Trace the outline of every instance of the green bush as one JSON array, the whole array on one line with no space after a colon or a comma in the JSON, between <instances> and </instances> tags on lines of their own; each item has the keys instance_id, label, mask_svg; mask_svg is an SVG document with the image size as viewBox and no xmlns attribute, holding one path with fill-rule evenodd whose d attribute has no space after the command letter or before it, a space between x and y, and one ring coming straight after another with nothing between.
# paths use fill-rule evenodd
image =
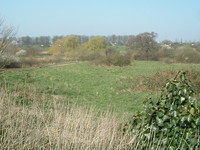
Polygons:
<instances>
[{"instance_id":1,"label":"green bush","mask_svg":"<svg viewBox=\"0 0 200 150\"><path fill-rule=\"evenodd\" d=\"M98 65L116 66L123 66L130 65L131 63L131 58L129 53L121 54L120 52L114 51L110 51L106 53L107 54L100 57L96 57L98 58L94 60L93 63L93 64Z\"/></svg>"},{"instance_id":2,"label":"green bush","mask_svg":"<svg viewBox=\"0 0 200 150\"><path fill-rule=\"evenodd\" d=\"M138 149L165 149L169 150L178 149L185 149L199 150L200 144L200 132L199 134L200 126L200 110L197 99L193 98L196 90L190 83L186 76L186 72L184 72L179 75L180 79L177 79L178 75L174 80L168 82L165 86L161 93L160 97L156 100L152 100L145 104L145 111L142 113L140 113L134 117L130 124L130 128L129 133L135 134L139 133L137 137L138 145Z\"/></svg>"},{"instance_id":3,"label":"green bush","mask_svg":"<svg viewBox=\"0 0 200 150\"><path fill-rule=\"evenodd\" d=\"M159 60L159 58L157 54L157 51L155 50L150 53L148 53L141 51L137 50L139 51L136 50L135 53L135 59L138 60L147 60L147 54L148 56L148 60L157 61Z\"/></svg>"},{"instance_id":4,"label":"green bush","mask_svg":"<svg viewBox=\"0 0 200 150\"><path fill-rule=\"evenodd\" d=\"M175 54L175 58L177 62L184 63L200 63L200 53L194 49L188 46L186 46L182 47L178 48L178 49Z\"/></svg>"},{"instance_id":5,"label":"green bush","mask_svg":"<svg viewBox=\"0 0 200 150\"><path fill-rule=\"evenodd\" d=\"M174 58L174 56L175 50L173 48L163 47L157 51L157 54L159 58Z\"/></svg>"},{"instance_id":6,"label":"green bush","mask_svg":"<svg viewBox=\"0 0 200 150\"><path fill-rule=\"evenodd\" d=\"M130 65L131 63L132 54L127 52L121 53L115 49L111 47L107 47L105 50L105 52L99 52L83 51L79 51L83 53L80 53L79 60L88 61L92 62L93 65L98 65L115 66L123 66Z\"/></svg>"},{"instance_id":7,"label":"green bush","mask_svg":"<svg viewBox=\"0 0 200 150\"><path fill-rule=\"evenodd\" d=\"M102 56L99 52L91 52L85 51L84 53L80 53L78 58L80 59L78 60L87 61L93 61L99 58L99 57L103 57Z\"/></svg>"}]
</instances>

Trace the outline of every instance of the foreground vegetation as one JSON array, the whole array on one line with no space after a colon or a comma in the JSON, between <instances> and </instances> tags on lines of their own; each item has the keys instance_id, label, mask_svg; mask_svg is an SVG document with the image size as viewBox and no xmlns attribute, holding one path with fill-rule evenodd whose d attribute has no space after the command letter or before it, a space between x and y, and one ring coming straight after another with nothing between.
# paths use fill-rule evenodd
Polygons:
<instances>
[{"instance_id":1,"label":"foreground vegetation","mask_svg":"<svg viewBox=\"0 0 200 150\"><path fill-rule=\"evenodd\" d=\"M134 116L130 124L131 128L130 133L134 135L139 131L140 135L137 140L141 143L139 147L143 149L185 149L198 150L200 147L200 135L199 131L200 127L200 101L196 98L194 96L197 90L190 82L187 77L187 72L179 72L174 79L167 82L162 91L159 98L146 102L145 107L145 111L141 112Z\"/></svg>"},{"instance_id":2,"label":"foreground vegetation","mask_svg":"<svg viewBox=\"0 0 200 150\"><path fill-rule=\"evenodd\" d=\"M101 113L97 113L94 109L96 107L87 107L83 108L76 105L71 104L67 105L63 105L61 101L56 100L52 98L48 103L41 102L44 97L42 98L37 97L33 98L33 103L28 107L22 105L18 105L14 102L12 100L15 96L16 93L12 93L8 94L5 90L1 88L0 91L0 149L26 150L29 149L54 149L58 150L63 149L78 149L82 150L89 149L121 149L126 146L129 140L128 137L122 135L119 130L119 122L113 114L109 112ZM25 94L31 94L30 92Z\"/></svg>"},{"instance_id":3,"label":"foreground vegetation","mask_svg":"<svg viewBox=\"0 0 200 150\"><path fill-rule=\"evenodd\" d=\"M141 88L131 92L131 89L133 78L137 79L140 75L152 77L158 70L170 70L187 69L192 66L194 70L199 70L200 65L184 65L180 64L172 65L155 62L134 62L132 66L122 67L100 67L92 66L87 63L81 63L59 67L35 69L12 70L1 73L1 79L0 100L0 118L1 122L0 131L0 148L5 149L93 149L142 149L142 147L151 147L153 143L154 149L159 149L160 145L155 142L164 141L165 137L159 137L155 140L151 138L145 142L138 138L144 133L139 132L132 134L129 133L123 134L123 127L127 120L127 112L131 117L137 111L142 109L142 103L148 96L157 97L155 92L154 96L148 91L144 92Z\"/></svg>"}]
</instances>

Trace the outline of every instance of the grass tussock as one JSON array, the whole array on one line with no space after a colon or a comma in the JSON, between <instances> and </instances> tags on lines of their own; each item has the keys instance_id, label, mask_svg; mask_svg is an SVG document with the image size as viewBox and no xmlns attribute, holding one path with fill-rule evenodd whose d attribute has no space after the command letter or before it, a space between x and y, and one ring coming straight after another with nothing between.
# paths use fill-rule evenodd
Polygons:
<instances>
[{"instance_id":1,"label":"grass tussock","mask_svg":"<svg viewBox=\"0 0 200 150\"><path fill-rule=\"evenodd\" d=\"M94 108L89 108L85 109L76 105L65 105L58 103L58 99L53 99L48 103L39 103L35 100L32 104L27 106L23 105L19 105L13 100L13 94L7 94L4 89L0 89L0 149L58 149L80 149L123 149L128 142L128 138L126 136L122 135L119 129L119 122L110 112L104 113L97 113Z\"/></svg>"}]
</instances>

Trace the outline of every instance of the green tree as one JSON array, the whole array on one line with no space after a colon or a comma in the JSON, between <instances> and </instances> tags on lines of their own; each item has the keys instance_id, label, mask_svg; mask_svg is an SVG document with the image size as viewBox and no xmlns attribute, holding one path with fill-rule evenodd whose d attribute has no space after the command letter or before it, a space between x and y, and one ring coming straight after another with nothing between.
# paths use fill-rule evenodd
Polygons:
<instances>
[{"instance_id":1,"label":"green tree","mask_svg":"<svg viewBox=\"0 0 200 150\"><path fill-rule=\"evenodd\" d=\"M78 36L72 35L70 36L68 36L68 37L56 40L52 46L50 47L49 51L51 54L58 55L68 55L66 54L75 50L79 47L79 44L80 40Z\"/></svg>"},{"instance_id":2,"label":"green tree","mask_svg":"<svg viewBox=\"0 0 200 150\"><path fill-rule=\"evenodd\" d=\"M49 48L49 53L55 55L60 55L63 54L61 55L65 54L66 50L66 48L64 46L64 39L59 39L55 41L53 45Z\"/></svg>"},{"instance_id":3,"label":"green tree","mask_svg":"<svg viewBox=\"0 0 200 150\"><path fill-rule=\"evenodd\" d=\"M93 51L100 52L101 51L105 51L105 49L107 45L106 38L101 36L97 36L99 37L94 37L90 39L89 40L87 43L85 43L88 50Z\"/></svg>"},{"instance_id":4,"label":"green tree","mask_svg":"<svg viewBox=\"0 0 200 150\"><path fill-rule=\"evenodd\" d=\"M76 49L79 45L80 41L79 37L74 35L70 35L72 36L68 36L67 38L64 38L64 46L66 47L67 51L71 51Z\"/></svg>"}]
</instances>

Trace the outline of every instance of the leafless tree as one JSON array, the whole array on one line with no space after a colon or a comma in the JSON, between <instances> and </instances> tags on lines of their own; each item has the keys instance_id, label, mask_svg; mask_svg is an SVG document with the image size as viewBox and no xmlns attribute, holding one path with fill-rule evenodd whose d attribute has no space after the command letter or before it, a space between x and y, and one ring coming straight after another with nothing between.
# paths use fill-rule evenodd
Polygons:
<instances>
[{"instance_id":1,"label":"leafless tree","mask_svg":"<svg viewBox=\"0 0 200 150\"><path fill-rule=\"evenodd\" d=\"M6 52L8 47L12 42L15 35L14 29L13 27L9 27L5 25L5 23L4 19L1 19L0 17L0 60L1 58L0 63L1 61L0 68L1 68L5 65L6 61L4 57L3 56ZM5 60L2 60L3 59Z\"/></svg>"},{"instance_id":2,"label":"leafless tree","mask_svg":"<svg viewBox=\"0 0 200 150\"><path fill-rule=\"evenodd\" d=\"M158 44L155 39L157 37L157 33L151 32L152 33L146 32L139 34L134 37L133 37L129 39L127 44L130 48L134 48L139 49L144 52L146 56L146 60L149 60L150 53L157 49L158 45Z\"/></svg>"}]
</instances>

